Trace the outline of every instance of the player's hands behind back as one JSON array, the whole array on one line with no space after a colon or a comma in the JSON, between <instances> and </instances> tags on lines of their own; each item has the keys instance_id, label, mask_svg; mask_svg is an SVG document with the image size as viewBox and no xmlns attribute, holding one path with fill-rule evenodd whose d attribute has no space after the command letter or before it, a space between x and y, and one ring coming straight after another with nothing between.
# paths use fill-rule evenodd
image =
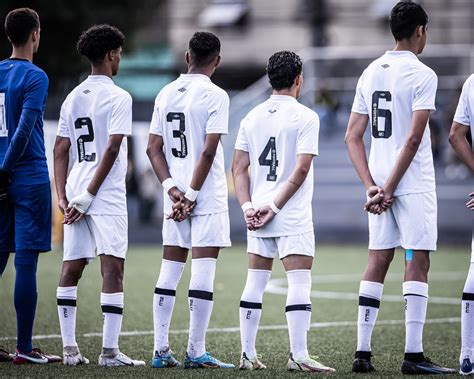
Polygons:
<instances>
[{"instance_id":1,"label":"player's hands behind back","mask_svg":"<svg viewBox=\"0 0 474 379\"><path fill-rule=\"evenodd\" d=\"M472 192L468 195L470 196L470 200L466 203L467 208L471 210L472 211L474 211L474 192Z\"/></svg>"},{"instance_id":2,"label":"player's hands behind back","mask_svg":"<svg viewBox=\"0 0 474 379\"><path fill-rule=\"evenodd\" d=\"M64 223L69 225L75 222L80 220L87 211L95 198L95 196L91 194L87 190L79 195L78 195L71 199L64 213L65 216L63 224Z\"/></svg>"},{"instance_id":3,"label":"player's hands behind back","mask_svg":"<svg viewBox=\"0 0 474 379\"><path fill-rule=\"evenodd\" d=\"M178 190L175 186L168 191L168 194L173 202L172 211L166 218L171 219L177 222L180 222L186 219L191 213L195 206L195 202L190 201L189 199L185 198L184 193Z\"/></svg>"},{"instance_id":4,"label":"player's hands behind back","mask_svg":"<svg viewBox=\"0 0 474 379\"><path fill-rule=\"evenodd\" d=\"M379 215L388 209L392 206L394 200L393 195L387 194L383 188L378 186L371 186L367 191L368 200L364 206L364 210L370 213L374 214Z\"/></svg>"}]
</instances>

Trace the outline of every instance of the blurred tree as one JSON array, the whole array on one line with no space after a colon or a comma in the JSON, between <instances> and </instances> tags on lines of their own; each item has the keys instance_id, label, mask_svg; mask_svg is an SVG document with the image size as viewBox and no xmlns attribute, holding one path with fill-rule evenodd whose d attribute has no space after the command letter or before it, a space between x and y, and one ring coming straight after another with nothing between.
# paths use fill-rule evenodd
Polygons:
<instances>
[{"instance_id":1,"label":"blurred tree","mask_svg":"<svg viewBox=\"0 0 474 379\"><path fill-rule=\"evenodd\" d=\"M59 0L0 0L0 16L2 20L2 26L5 17L10 10L21 7L30 7L39 13L41 24L41 37L40 50L35 56L34 63L41 67L48 74L50 81L50 94L61 94L68 91L77 84L80 74L88 68L87 61L79 56L76 50L76 43L82 31L95 24L106 23L116 26L125 34L126 40L124 49L129 51L133 48L135 35L137 30L147 25L154 13L160 10L167 0L79 0L75 1ZM9 42L3 31L0 38L0 60L10 56L11 50Z\"/></svg>"}]
</instances>

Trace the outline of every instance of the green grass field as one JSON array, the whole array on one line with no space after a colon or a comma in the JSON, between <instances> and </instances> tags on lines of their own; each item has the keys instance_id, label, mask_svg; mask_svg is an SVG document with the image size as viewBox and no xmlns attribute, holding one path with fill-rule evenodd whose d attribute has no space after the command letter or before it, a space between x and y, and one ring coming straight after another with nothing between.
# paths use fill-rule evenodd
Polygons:
<instances>
[{"instance_id":1,"label":"green grass field","mask_svg":"<svg viewBox=\"0 0 474 379\"><path fill-rule=\"evenodd\" d=\"M133 368L103 368L96 366L101 347L100 273L97 259L87 269L79 287L77 327L78 342L81 350L91 361L90 366L68 368L58 364L27 366L14 366L9 363L0 364L0 377L129 377L176 376L265 377L306 375L301 373L290 374L285 371L289 348L284 310L285 300L285 276L280 263L276 260L269 294L265 294L261 324L264 328L257 337L257 350L269 369L264 372L241 372L237 370L156 370L149 366ZM366 263L366 247L322 246L318 249L313 272L313 309L312 322L316 323L308 334L310 352L319 356L321 362L336 368L337 372L331 377L349 377L356 340L357 296L360 277ZM457 367L460 342L459 301L468 267L469 258L467 245L465 249L442 247L432 257L430 280L430 298L424 342L425 352L436 362L452 367ZM152 298L161 260L161 246L146 248L131 248L126 262L124 319L120 344L121 350L134 358L150 362L153 346ZM220 359L238 364L240 348L238 309L241 292L245 283L247 258L243 245L223 251L217 267L214 309L207 338L207 349ZM395 259L386 283L377 325L373 337L373 361L378 372L370 377L399 376L404 344L404 312L401 294L403 256L400 250ZM61 253L56 251L41 257L39 267L39 296L36 322L34 332L39 337L33 344L57 355L62 352L55 296L61 261ZM0 283L0 345L13 351L15 344L15 317L13 305L13 289L14 271L12 258ZM188 322L187 295L190 266L189 264L179 286L170 339L171 346L181 360L185 354Z\"/></svg>"}]
</instances>

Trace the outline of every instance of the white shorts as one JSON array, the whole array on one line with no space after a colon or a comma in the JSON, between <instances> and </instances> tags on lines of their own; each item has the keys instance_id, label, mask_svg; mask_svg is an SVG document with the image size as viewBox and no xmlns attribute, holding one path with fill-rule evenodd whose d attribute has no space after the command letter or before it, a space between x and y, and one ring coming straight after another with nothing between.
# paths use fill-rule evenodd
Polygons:
<instances>
[{"instance_id":1,"label":"white shorts","mask_svg":"<svg viewBox=\"0 0 474 379\"><path fill-rule=\"evenodd\" d=\"M437 246L437 204L436 191L423 193L403 195L395 197L395 201L390 209L380 215L369 214L369 249L374 250L380 250L394 248L400 246L405 249L431 251L435 251Z\"/></svg>"},{"instance_id":2,"label":"white shorts","mask_svg":"<svg viewBox=\"0 0 474 379\"><path fill-rule=\"evenodd\" d=\"M187 249L194 247L231 247L229 217L228 211L224 211L214 214L200 215L192 216L180 222L176 222L165 218L163 221L163 228L162 233L164 246L178 246Z\"/></svg>"},{"instance_id":3,"label":"white shorts","mask_svg":"<svg viewBox=\"0 0 474 379\"><path fill-rule=\"evenodd\" d=\"M471 249L471 263L474 263L474 232L472 236Z\"/></svg>"},{"instance_id":4,"label":"white shorts","mask_svg":"<svg viewBox=\"0 0 474 379\"><path fill-rule=\"evenodd\" d=\"M296 235L277 237L256 237L248 235L247 236L248 243L247 248L248 253L252 253L263 257L272 259L276 257L277 251L279 254L279 258L282 259L289 255L301 255L314 257L315 251L315 243L314 230L306 233Z\"/></svg>"},{"instance_id":5,"label":"white shorts","mask_svg":"<svg viewBox=\"0 0 474 379\"><path fill-rule=\"evenodd\" d=\"M64 251L63 260L68 261L86 258L90 260L94 259L97 255L111 255L120 258L125 259L128 246L128 216L85 215L82 219L70 225L64 225Z\"/></svg>"}]
</instances>

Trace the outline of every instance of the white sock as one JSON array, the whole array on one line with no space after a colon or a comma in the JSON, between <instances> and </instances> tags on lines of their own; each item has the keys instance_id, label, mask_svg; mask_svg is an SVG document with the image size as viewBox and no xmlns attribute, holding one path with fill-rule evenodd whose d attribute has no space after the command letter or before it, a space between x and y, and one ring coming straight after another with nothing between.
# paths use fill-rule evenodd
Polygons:
<instances>
[{"instance_id":1,"label":"white sock","mask_svg":"<svg viewBox=\"0 0 474 379\"><path fill-rule=\"evenodd\" d=\"M360 283L359 296L357 339L357 351L367 352L371 352L371 337L376 322L383 290L383 284L381 283L362 280Z\"/></svg>"},{"instance_id":2,"label":"white sock","mask_svg":"<svg viewBox=\"0 0 474 379\"><path fill-rule=\"evenodd\" d=\"M309 330L311 321L311 302L310 298L311 286L311 270L293 270L287 272L288 288L288 292L285 311L288 325L291 352L294 359L300 360L308 357L307 342L307 334Z\"/></svg>"},{"instance_id":3,"label":"white sock","mask_svg":"<svg viewBox=\"0 0 474 379\"><path fill-rule=\"evenodd\" d=\"M462 344L461 348L460 363L466 358L469 358L473 363L473 358L474 348L473 344L474 334L474 263L471 262L468 274L463 291L461 313L461 340Z\"/></svg>"},{"instance_id":4,"label":"white sock","mask_svg":"<svg viewBox=\"0 0 474 379\"><path fill-rule=\"evenodd\" d=\"M213 307L213 286L217 260L213 258L192 259L191 276L189 290L189 298L190 320L189 337L187 351L189 357L194 358L202 356L205 352L205 338Z\"/></svg>"},{"instance_id":5,"label":"white sock","mask_svg":"<svg viewBox=\"0 0 474 379\"><path fill-rule=\"evenodd\" d=\"M57 287L57 303L61 334L63 343L63 347L70 346L77 346L75 333L76 329L76 312L77 290L77 286L70 287Z\"/></svg>"},{"instance_id":6,"label":"white sock","mask_svg":"<svg viewBox=\"0 0 474 379\"><path fill-rule=\"evenodd\" d=\"M123 291L118 293L101 293L101 303L104 320L103 327L103 349L118 349L118 341L122 323L123 316L124 298Z\"/></svg>"},{"instance_id":7,"label":"white sock","mask_svg":"<svg viewBox=\"0 0 474 379\"><path fill-rule=\"evenodd\" d=\"M424 322L425 324L428 299L428 284L423 282L413 281L408 281L403 283L403 294L405 301L406 336L405 353L423 353L423 348L422 341Z\"/></svg>"},{"instance_id":8,"label":"white sock","mask_svg":"<svg viewBox=\"0 0 474 379\"><path fill-rule=\"evenodd\" d=\"M240 329L242 352L246 354L247 358L254 359L256 355L255 343L262 310L262 301L265 288L271 275L271 271L263 270L249 269L248 272L246 284L241 297L240 306Z\"/></svg>"},{"instance_id":9,"label":"white sock","mask_svg":"<svg viewBox=\"0 0 474 379\"><path fill-rule=\"evenodd\" d=\"M169 333L170 323L175 302L176 290L181 278L185 265L185 263L167 260L163 259L162 262L159 277L156 285L153 303L154 329L154 351L165 351L169 346Z\"/></svg>"}]
</instances>

